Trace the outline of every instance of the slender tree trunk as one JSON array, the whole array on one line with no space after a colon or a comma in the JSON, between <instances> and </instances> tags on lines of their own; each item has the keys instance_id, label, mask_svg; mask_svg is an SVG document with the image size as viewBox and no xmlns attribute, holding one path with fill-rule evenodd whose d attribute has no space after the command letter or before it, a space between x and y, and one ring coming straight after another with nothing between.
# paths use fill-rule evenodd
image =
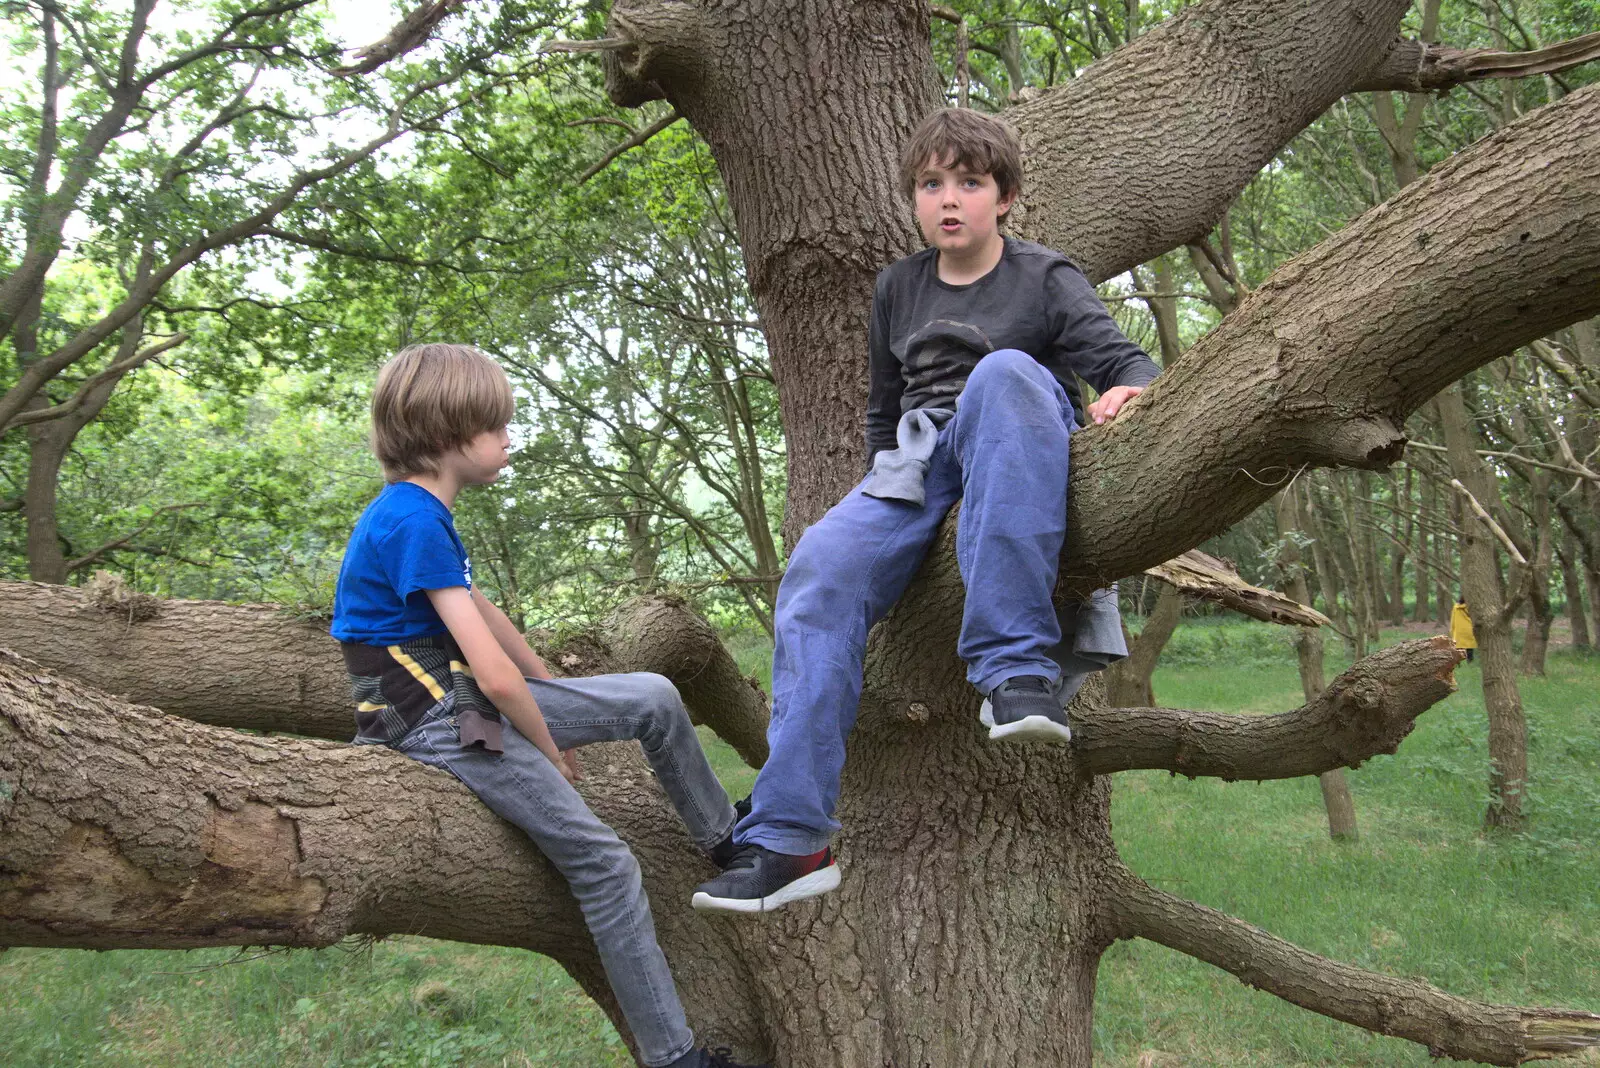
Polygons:
<instances>
[{"instance_id":1,"label":"slender tree trunk","mask_svg":"<svg viewBox=\"0 0 1600 1068\"><path fill-rule=\"evenodd\" d=\"M1169 366L1180 357L1182 349L1176 297L1161 296L1152 298L1147 302L1156 324L1160 349L1159 357L1163 366ZM1172 270L1167 258L1164 254L1150 263L1156 293L1167 294L1174 292L1176 284Z\"/></svg>"},{"instance_id":2,"label":"slender tree trunk","mask_svg":"<svg viewBox=\"0 0 1600 1068\"><path fill-rule=\"evenodd\" d=\"M1413 621L1420 623L1430 620L1430 593L1434 580L1431 573L1433 528L1436 521L1430 505L1434 493L1431 480L1423 479L1417 495L1418 518L1413 552L1415 600L1412 616Z\"/></svg>"},{"instance_id":3,"label":"slender tree trunk","mask_svg":"<svg viewBox=\"0 0 1600 1068\"><path fill-rule=\"evenodd\" d=\"M1566 606L1573 649L1586 650L1593 647L1583 596L1582 574L1575 540L1570 531L1564 531L1562 541L1557 550L1562 576Z\"/></svg>"},{"instance_id":4,"label":"slender tree trunk","mask_svg":"<svg viewBox=\"0 0 1600 1068\"><path fill-rule=\"evenodd\" d=\"M1391 546L1391 581L1392 597L1390 621L1394 627L1403 627L1406 621L1405 590L1405 571L1407 562L1414 554L1414 539L1418 536L1415 511L1412 500L1412 470L1407 467L1402 481L1391 476L1390 484L1396 491L1394 504L1406 515L1404 529L1398 544Z\"/></svg>"},{"instance_id":5,"label":"slender tree trunk","mask_svg":"<svg viewBox=\"0 0 1600 1068\"><path fill-rule=\"evenodd\" d=\"M1310 605L1311 597L1297 539L1303 526L1295 488L1291 487L1279 494L1274 506L1280 543L1279 564L1282 591L1300 603ZM1354 805L1343 769L1336 769L1320 774L1319 779L1331 838L1353 840L1358 837L1358 827ZM1325 689L1322 636L1318 627L1297 627L1295 640L1299 672L1306 701L1315 700Z\"/></svg>"},{"instance_id":6,"label":"slender tree trunk","mask_svg":"<svg viewBox=\"0 0 1600 1068\"><path fill-rule=\"evenodd\" d=\"M1549 477L1535 477L1529 487L1534 496L1534 518L1536 545L1530 564L1531 573L1526 580L1529 584L1527 621L1524 630L1524 643L1519 668L1521 674L1543 677L1546 673L1546 658L1553 616L1548 593L1553 552L1553 536L1550 513Z\"/></svg>"},{"instance_id":7,"label":"slender tree trunk","mask_svg":"<svg viewBox=\"0 0 1600 1068\"><path fill-rule=\"evenodd\" d=\"M1455 565L1440 573L1456 575L1455 581L1447 586L1441 576L1438 592L1438 624L1448 630L1453 604L1464 596L1461 575L1464 565L1460 557L1460 548L1465 514L1465 510L1458 495L1451 493L1445 506L1450 527L1456 534L1454 541L1441 541L1440 550L1446 559L1441 562Z\"/></svg>"},{"instance_id":8,"label":"slender tree trunk","mask_svg":"<svg viewBox=\"0 0 1600 1068\"><path fill-rule=\"evenodd\" d=\"M1460 539L1463 589L1474 624L1488 724L1490 802L1484 820L1489 828L1520 826L1523 817L1522 802L1527 775L1527 727L1516 676L1509 620L1504 617L1504 596L1494 534L1468 509L1464 509ZM1451 469L1491 516L1498 505L1498 487L1477 453L1478 439L1472 428L1459 384L1441 393L1438 402Z\"/></svg>"},{"instance_id":9,"label":"slender tree trunk","mask_svg":"<svg viewBox=\"0 0 1600 1068\"><path fill-rule=\"evenodd\" d=\"M1139 635L1129 644L1129 656L1111 667L1107 674L1108 699L1112 705L1128 707L1151 707L1156 704L1151 681L1161 653L1181 620L1183 596L1180 590L1162 582L1155 605Z\"/></svg>"},{"instance_id":10,"label":"slender tree trunk","mask_svg":"<svg viewBox=\"0 0 1600 1068\"><path fill-rule=\"evenodd\" d=\"M46 422L28 427L29 457L28 477L24 498L29 576L36 581L60 584L67 582L66 558L59 530L57 512L60 469L72 440L61 433L63 428Z\"/></svg>"}]
</instances>

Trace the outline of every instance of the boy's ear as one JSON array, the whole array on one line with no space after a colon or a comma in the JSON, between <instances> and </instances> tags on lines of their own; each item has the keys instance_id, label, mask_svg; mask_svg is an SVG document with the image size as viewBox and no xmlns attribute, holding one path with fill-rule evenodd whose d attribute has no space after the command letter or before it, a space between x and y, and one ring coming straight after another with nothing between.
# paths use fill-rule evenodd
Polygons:
<instances>
[{"instance_id":1,"label":"boy's ear","mask_svg":"<svg viewBox=\"0 0 1600 1068\"><path fill-rule=\"evenodd\" d=\"M1004 217L1017 200L1017 192L1014 190L1002 196L997 202L997 218Z\"/></svg>"}]
</instances>

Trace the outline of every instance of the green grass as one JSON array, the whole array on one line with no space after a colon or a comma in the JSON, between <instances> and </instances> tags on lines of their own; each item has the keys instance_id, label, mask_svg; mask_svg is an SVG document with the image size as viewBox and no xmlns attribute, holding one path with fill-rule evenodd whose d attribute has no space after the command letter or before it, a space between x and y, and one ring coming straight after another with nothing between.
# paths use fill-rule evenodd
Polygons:
<instances>
[{"instance_id":1,"label":"green grass","mask_svg":"<svg viewBox=\"0 0 1600 1068\"><path fill-rule=\"evenodd\" d=\"M1600 1009L1600 709L1593 698L1600 681L1600 658L1553 653L1548 678L1520 680L1531 732L1532 804L1528 832L1487 838L1478 828L1487 801L1485 720L1477 665L1457 669L1460 691L1424 714L1396 756L1377 758L1348 775L1360 826L1360 841L1336 844L1327 836L1320 792L1314 779L1230 784L1144 772L1118 776L1113 800L1114 835L1129 866L1164 890L1231 913L1321 954L1399 976L1423 977L1454 994L1496 1002ZM1095 1035L1102 1062L1111 1065L1422 1065L1432 1063L1425 1049L1312 1015L1245 986L1213 968L1149 942L1116 945L1102 961ZM1221 710L1278 711L1300 704L1299 679L1288 654L1275 664L1249 657L1238 670L1186 666L1158 669L1154 688L1161 704ZM1329 673L1345 666L1330 647Z\"/></svg>"},{"instance_id":2,"label":"green grass","mask_svg":"<svg viewBox=\"0 0 1600 1068\"><path fill-rule=\"evenodd\" d=\"M1600 666L1600 659L1556 652L1547 679L1521 681L1531 729L1532 816L1527 834L1487 838L1478 830L1485 798L1484 719L1476 665L1457 670L1461 691L1425 714L1397 756L1378 758L1349 776L1362 832L1359 842L1335 844L1327 838L1318 786L1311 780L1239 785L1137 772L1117 777L1113 814L1117 842L1129 865L1159 887L1242 917L1319 953L1400 976L1423 976L1452 993L1494 1001L1600 1009ZM228 951L94 953L16 949L0 954L0 1062L5 1065L318 1066L622 1066L630 1062L609 1023L552 961L518 951L395 937L366 948L241 955ZM1149 942L1113 946L1102 964L1095 1027L1100 1064L1147 1068L1181 1065L1421 1065L1430 1063L1424 1049L1311 1015L1241 985L1226 974ZM1159 702L1176 706L1271 713L1299 704L1298 676L1281 631L1254 623L1184 623L1154 684ZM716 767L733 796L744 796L755 776L726 746L702 732ZM743 669L765 676L766 642L746 635L732 644ZM1329 674L1342 666L1330 644Z\"/></svg>"}]
</instances>

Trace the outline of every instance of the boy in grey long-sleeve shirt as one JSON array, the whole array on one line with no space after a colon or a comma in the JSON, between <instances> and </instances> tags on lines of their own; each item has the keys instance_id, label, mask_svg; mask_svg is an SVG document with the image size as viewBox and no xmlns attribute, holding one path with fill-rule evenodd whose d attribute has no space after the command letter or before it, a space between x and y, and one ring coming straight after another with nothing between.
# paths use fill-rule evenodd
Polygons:
<instances>
[{"instance_id":1,"label":"boy in grey long-sleeve shirt","mask_svg":"<svg viewBox=\"0 0 1600 1068\"><path fill-rule=\"evenodd\" d=\"M901 179L929 248L902 259L879 274L869 328L871 379L867 433L873 471L799 540L780 587L776 612L770 757L756 782L751 813L735 829L739 851L721 876L700 886L692 901L698 909L757 913L830 890L841 880L829 848L847 738L856 717L867 634L913 578L950 507L963 501L955 551L968 592L957 651L967 661L969 681L986 697L979 716L991 740L1070 741L1063 703L1085 672L1124 654L1113 595L1100 594L1077 615L1077 642L1067 643L1051 598L1065 535L1069 435L1084 418L1103 423L1158 375L1157 366L1119 331L1081 272L1057 251L1001 234L1000 221L1021 189L1020 147L1013 132L993 118L960 109L937 113L919 127L901 157ZM1089 380L1101 396L1085 409L1073 375ZM1107 640L1085 646L1086 630Z\"/></svg>"}]
</instances>

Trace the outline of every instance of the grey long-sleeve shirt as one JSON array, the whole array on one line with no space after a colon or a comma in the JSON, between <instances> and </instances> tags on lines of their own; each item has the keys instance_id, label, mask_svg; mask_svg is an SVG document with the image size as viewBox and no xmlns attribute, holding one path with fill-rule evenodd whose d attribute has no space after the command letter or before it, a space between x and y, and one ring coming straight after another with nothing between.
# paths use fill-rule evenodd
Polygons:
<instances>
[{"instance_id":1,"label":"grey long-sleeve shirt","mask_svg":"<svg viewBox=\"0 0 1600 1068\"><path fill-rule=\"evenodd\" d=\"M1083 273L1065 255L1033 242L1006 236L1000 263L984 277L968 285L953 285L937 279L937 250L928 248L897 261L878 275L869 327L870 386L867 422L868 463L879 451L896 447L896 427L903 413L922 408L953 409L971 371L986 353L1011 347L1029 353L1062 384L1082 424L1085 410L1074 375L1080 375L1100 393L1117 385L1144 386L1156 377L1160 368L1119 330Z\"/></svg>"}]
</instances>

